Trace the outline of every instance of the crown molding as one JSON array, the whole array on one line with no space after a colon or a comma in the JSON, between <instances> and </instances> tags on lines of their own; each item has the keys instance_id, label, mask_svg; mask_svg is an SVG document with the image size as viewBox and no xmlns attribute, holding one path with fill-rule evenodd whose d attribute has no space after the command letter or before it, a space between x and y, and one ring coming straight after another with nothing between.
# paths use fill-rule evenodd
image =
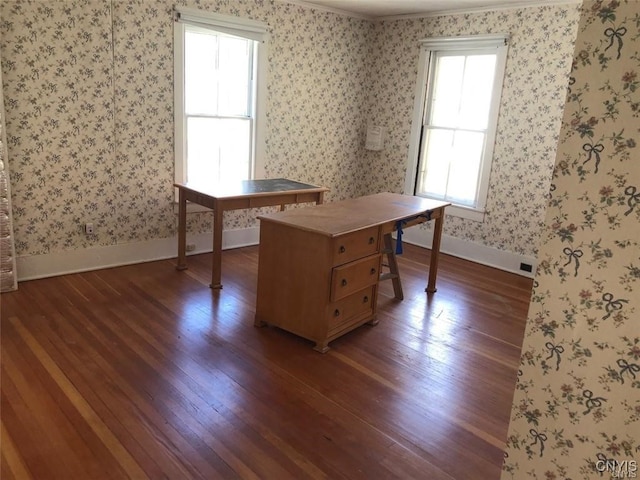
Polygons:
<instances>
[{"instance_id":1,"label":"crown molding","mask_svg":"<svg viewBox=\"0 0 640 480\"><path fill-rule=\"evenodd\" d=\"M377 20L377 17L359 14L352 12L344 10L326 6L314 4L303 0L276 0L277 3L285 3L299 6L310 9L314 9L320 11L327 12L359 19L363 20L372 21Z\"/></svg>"},{"instance_id":2,"label":"crown molding","mask_svg":"<svg viewBox=\"0 0 640 480\"><path fill-rule=\"evenodd\" d=\"M425 13L408 14L384 16L377 16L365 15L341 9L315 4L309 1L303 0L276 0L276 3L283 3L295 5L309 9L332 13L353 18L375 22L382 21L408 20L453 15L485 13L486 12L510 10L524 8L538 8L546 6L573 5L581 5L584 0L525 0L507 5L501 5L455 10L447 10Z\"/></svg>"},{"instance_id":3,"label":"crown molding","mask_svg":"<svg viewBox=\"0 0 640 480\"><path fill-rule=\"evenodd\" d=\"M506 5L491 6L474 8L459 10L449 10L417 14L395 15L391 16L371 17L374 21L385 21L404 20L436 17L441 16L456 15L473 14L497 11L501 11L525 8L538 8L548 6L573 5L581 5L584 0L536 0L534 1L524 1L517 3Z\"/></svg>"}]
</instances>

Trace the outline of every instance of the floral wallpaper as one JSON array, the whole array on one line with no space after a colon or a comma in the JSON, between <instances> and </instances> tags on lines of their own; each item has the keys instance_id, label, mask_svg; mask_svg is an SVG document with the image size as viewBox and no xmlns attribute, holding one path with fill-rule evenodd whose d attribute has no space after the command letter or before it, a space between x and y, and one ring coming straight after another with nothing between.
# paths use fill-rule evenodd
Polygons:
<instances>
[{"instance_id":1,"label":"floral wallpaper","mask_svg":"<svg viewBox=\"0 0 640 480\"><path fill-rule=\"evenodd\" d=\"M268 0L26 0L3 0L0 4L0 40L13 199L17 255L36 255L175 236L177 219L173 206L173 4L265 21L270 26L267 113L266 175L283 176L330 187L327 201L361 195L359 160L364 129L363 116L369 73L367 65L372 22ZM257 225L255 210L225 213L225 228L232 229ZM193 232L211 231L211 214L190 214L187 227ZM85 236L82 225L93 221L96 235Z\"/></svg>"},{"instance_id":2,"label":"floral wallpaper","mask_svg":"<svg viewBox=\"0 0 640 480\"><path fill-rule=\"evenodd\" d=\"M0 71L0 293L17 289L17 280L14 247L14 239L12 223L11 202L11 196L9 180L8 165L6 153L5 126L4 102L2 95L2 76Z\"/></svg>"},{"instance_id":3,"label":"floral wallpaper","mask_svg":"<svg viewBox=\"0 0 640 480\"><path fill-rule=\"evenodd\" d=\"M72 248L85 248L99 242L111 243L115 238L115 223L110 221L116 196L115 185L114 116L110 5L105 2L86 1L70 2L0 2L0 36L8 150L9 152L16 254L41 254ZM90 220L94 221L100 234L94 238L85 236L79 226Z\"/></svg>"},{"instance_id":4,"label":"floral wallpaper","mask_svg":"<svg viewBox=\"0 0 640 480\"><path fill-rule=\"evenodd\" d=\"M272 32L273 47L269 63L272 74L269 84L269 102L267 109L269 117L280 120L270 122L267 137L269 160L266 168L268 177L289 177L327 186L331 189L328 201L361 196L361 151L364 139L364 110L370 76L368 64L373 26L371 22L285 3L277 2L273 24L278 26Z\"/></svg>"},{"instance_id":5,"label":"floral wallpaper","mask_svg":"<svg viewBox=\"0 0 640 480\"><path fill-rule=\"evenodd\" d=\"M557 479L640 478L640 294L640 164L638 160L640 137L640 3L633 0L589 1L583 4L561 133L540 251L540 261L527 323L502 475L503 479Z\"/></svg>"},{"instance_id":6,"label":"floral wallpaper","mask_svg":"<svg viewBox=\"0 0 640 480\"><path fill-rule=\"evenodd\" d=\"M372 90L367 109L367 121L385 126L387 143L383 152L366 152L365 162L370 165L365 178L367 193L388 190L402 192L404 187L419 51L419 40L428 37L506 33L511 36L507 60L485 219L481 223L448 215L444 233L465 240L516 253L535 257L546 208L546 198L551 178L579 14L579 7L576 3L488 12L385 21L377 25L375 30Z\"/></svg>"},{"instance_id":7,"label":"floral wallpaper","mask_svg":"<svg viewBox=\"0 0 640 480\"><path fill-rule=\"evenodd\" d=\"M173 69L173 37L172 4L164 1L150 0L117 1L103 2L111 5L113 24L111 33L113 44L110 48L113 58L113 86L115 159L113 208L110 212L109 223L115 236L110 238L111 243L124 243L173 236L175 231L175 216L171 206L174 174ZM106 26L111 28L111 18Z\"/></svg>"},{"instance_id":8,"label":"floral wallpaper","mask_svg":"<svg viewBox=\"0 0 640 480\"><path fill-rule=\"evenodd\" d=\"M536 256L553 163L579 11L575 4L513 9L483 13L376 22L272 0L5 0L0 3L0 40L17 255L26 256L175 237L177 219L173 203L173 4L259 20L270 25L267 82L266 175L288 177L330 187L327 202L385 190L401 191L404 182L418 53L417 40L429 36L508 32L511 39L486 220L480 223L449 216L444 229L448 235L520 254ZM363 150L364 134L368 122L386 127L386 145L382 153ZM257 226L257 210L225 213L226 230ZM189 214L188 231L196 233L211 231L211 214ZM94 222L95 235L86 236L81 226Z\"/></svg>"}]
</instances>

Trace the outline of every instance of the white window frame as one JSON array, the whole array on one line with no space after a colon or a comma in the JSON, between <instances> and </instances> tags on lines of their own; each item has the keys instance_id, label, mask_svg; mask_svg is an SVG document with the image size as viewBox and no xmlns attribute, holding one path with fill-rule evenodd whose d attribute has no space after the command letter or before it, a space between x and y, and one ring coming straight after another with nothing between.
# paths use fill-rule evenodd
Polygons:
<instances>
[{"instance_id":1,"label":"white window frame","mask_svg":"<svg viewBox=\"0 0 640 480\"><path fill-rule=\"evenodd\" d=\"M490 114L479 178L477 197L477 203L474 208L453 204L447 208L446 214L482 222L484 218L495 139L506 61L509 36L505 34L465 37L448 37L428 38L420 41L420 54L418 64L418 77L416 83L410 140L404 190L408 194L415 195L422 130L426 115L426 103L429 92L428 82L432 53L446 51L461 51L470 53L474 50L480 51L490 49L495 49L497 54L496 61L496 74L493 87Z\"/></svg>"},{"instance_id":2,"label":"white window frame","mask_svg":"<svg viewBox=\"0 0 640 480\"><path fill-rule=\"evenodd\" d=\"M199 10L175 6L174 18L174 111L175 133L174 141L175 169L174 178L176 183L185 183L187 170L185 104L184 87L184 73L185 24L257 41L257 67L255 71L255 105L253 135L253 144L251 178L264 178L266 109L265 104L267 88L266 82L267 74L267 52L269 36L267 30L268 26L262 22Z\"/></svg>"}]
</instances>

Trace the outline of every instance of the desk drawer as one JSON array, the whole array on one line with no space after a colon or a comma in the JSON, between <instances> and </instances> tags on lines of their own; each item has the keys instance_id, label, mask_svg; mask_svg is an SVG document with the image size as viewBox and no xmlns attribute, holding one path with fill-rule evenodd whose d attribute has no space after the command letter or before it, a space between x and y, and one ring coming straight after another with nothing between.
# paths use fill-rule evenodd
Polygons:
<instances>
[{"instance_id":1,"label":"desk drawer","mask_svg":"<svg viewBox=\"0 0 640 480\"><path fill-rule=\"evenodd\" d=\"M350 295L370 285L376 285L379 279L381 255L377 254L332 269L331 294L331 301L333 302Z\"/></svg>"},{"instance_id":2,"label":"desk drawer","mask_svg":"<svg viewBox=\"0 0 640 480\"><path fill-rule=\"evenodd\" d=\"M375 286L370 286L343 299L336 302L330 303L327 307L326 316L328 327L328 331L332 332L343 327L355 319L359 319L373 314L374 310L375 292Z\"/></svg>"},{"instance_id":3,"label":"desk drawer","mask_svg":"<svg viewBox=\"0 0 640 480\"><path fill-rule=\"evenodd\" d=\"M378 241L379 237L379 227L376 226L341 236L334 239L333 246L333 266L342 265L351 261L377 253L379 249Z\"/></svg>"}]
</instances>

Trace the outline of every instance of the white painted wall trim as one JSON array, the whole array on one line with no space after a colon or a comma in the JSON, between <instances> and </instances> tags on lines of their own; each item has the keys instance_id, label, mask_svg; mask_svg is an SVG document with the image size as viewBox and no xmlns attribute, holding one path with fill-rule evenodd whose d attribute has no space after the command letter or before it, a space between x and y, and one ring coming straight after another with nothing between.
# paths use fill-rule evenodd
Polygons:
<instances>
[{"instance_id":1,"label":"white painted wall trim","mask_svg":"<svg viewBox=\"0 0 640 480\"><path fill-rule=\"evenodd\" d=\"M455 237L443 234L441 242L441 252L450 255L509 272L530 278L534 278L537 266L537 259L529 256L521 255L472 242L459 239ZM403 230L402 241L408 243L426 248L430 248L432 244L433 231L414 226ZM528 272L520 270L520 263L524 263L532 265L532 272Z\"/></svg>"},{"instance_id":2,"label":"white painted wall trim","mask_svg":"<svg viewBox=\"0 0 640 480\"><path fill-rule=\"evenodd\" d=\"M472 14L496 11L510 10L520 8L538 8L546 6L569 5L575 5L582 4L583 0L516 0L510 3L482 7L447 10L425 13L408 14L376 16L358 13L330 6L326 4L318 4L311 0L276 0L276 2L297 5L302 7L370 21L388 21L416 19L452 15Z\"/></svg>"},{"instance_id":3,"label":"white painted wall trim","mask_svg":"<svg viewBox=\"0 0 640 480\"><path fill-rule=\"evenodd\" d=\"M374 17L349 11L325 5L313 3L313 0L308 1L302 0L277 0L277 2L282 3L286 3L296 5L304 8L313 9L323 12L327 12L359 19L368 20L370 21L375 19Z\"/></svg>"},{"instance_id":4,"label":"white painted wall trim","mask_svg":"<svg viewBox=\"0 0 640 480\"><path fill-rule=\"evenodd\" d=\"M18 281L23 281L126 265L177 257L177 237L140 242L129 243L41 255L21 256L17 257ZM533 278L537 267L536 258L519 255L463 240L443 234L441 252L506 271ZM249 228L223 231L223 250L259 244L259 226ZM405 230L403 236L403 242L427 248L431 246L433 231L414 226ZM194 244L195 248L188 255L212 252L212 233L201 234L187 236L187 244ZM531 273L521 271L519 267L521 262L527 263L533 266Z\"/></svg>"},{"instance_id":5,"label":"white painted wall trim","mask_svg":"<svg viewBox=\"0 0 640 480\"><path fill-rule=\"evenodd\" d=\"M574 5L581 5L584 0L535 0L529 1L526 0L522 1L517 1L508 4L485 6L487 7L468 8L456 10L445 10L426 13L395 15L383 16L374 18L377 21L387 21L404 20L426 18L455 15L476 14L488 12L492 12L526 8L539 8L547 6Z\"/></svg>"},{"instance_id":6,"label":"white painted wall trim","mask_svg":"<svg viewBox=\"0 0 640 480\"><path fill-rule=\"evenodd\" d=\"M22 281L80 272L166 259L177 257L177 237L140 242L128 243L41 255L21 256L17 257L18 281ZM245 229L223 231L223 249L235 248L252 245L257 245L259 241L259 226ZM195 235L187 235L187 244L195 244L195 249L187 253L189 255L212 252L212 232Z\"/></svg>"}]
</instances>

